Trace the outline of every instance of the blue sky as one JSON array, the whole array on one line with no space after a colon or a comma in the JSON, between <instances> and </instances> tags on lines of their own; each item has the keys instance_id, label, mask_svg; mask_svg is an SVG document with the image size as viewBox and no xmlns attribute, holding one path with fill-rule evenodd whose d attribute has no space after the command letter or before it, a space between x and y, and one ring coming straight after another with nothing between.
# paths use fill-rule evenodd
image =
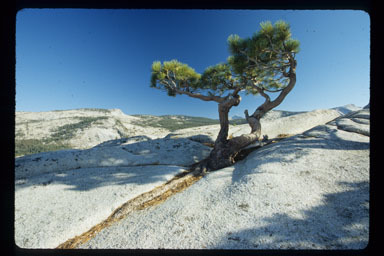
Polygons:
<instances>
[{"instance_id":1,"label":"blue sky","mask_svg":"<svg viewBox=\"0 0 384 256\"><path fill-rule=\"evenodd\" d=\"M272 21L285 20L291 25L292 37L301 41L300 52L297 56L297 82L294 89L276 109L296 111L304 111L323 108L330 108L351 103L363 107L369 102L370 46L370 19L368 14L362 11L343 10L280 10L117 10L75 9L23 9L17 13L16 22L16 111L44 111L83 108L118 108L127 114L149 114L156 115L177 114L218 118L216 103L203 101L184 96L168 97L165 92L149 87L151 63L156 60L162 61L176 59L189 65L201 74L206 67L225 61L229 55L227 41L228 35L237 34L241 37L248 37L258 30L260 22L268 20ZM243 114L245 108L253 112L264 100L259 96L243 96L242 104L231 109L230 116Z\"/></svg>"}]
</instances>

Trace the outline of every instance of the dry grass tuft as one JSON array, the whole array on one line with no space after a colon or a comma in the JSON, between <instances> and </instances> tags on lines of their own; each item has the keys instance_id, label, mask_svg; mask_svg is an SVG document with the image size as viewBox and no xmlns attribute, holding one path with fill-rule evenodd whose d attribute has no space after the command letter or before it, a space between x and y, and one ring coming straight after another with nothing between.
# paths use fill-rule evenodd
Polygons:
<instances>
[{"instance_id":1,"label":"dry grass tuft","mask_svg":"<svg viewBox=\"0 0 384 256\"><path fill-rule=\"evenodd\" d=\"M279 134L275 137L278 138L287 138L293 136L293 134Z\"/></svg>"}]
</instances>

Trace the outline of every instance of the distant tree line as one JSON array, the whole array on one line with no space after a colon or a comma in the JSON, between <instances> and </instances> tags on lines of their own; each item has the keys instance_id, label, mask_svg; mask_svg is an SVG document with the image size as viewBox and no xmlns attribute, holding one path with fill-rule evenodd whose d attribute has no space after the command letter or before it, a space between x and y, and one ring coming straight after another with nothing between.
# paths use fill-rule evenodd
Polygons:
<instances>
[{"instance_id":1,"label":"distant tree line","mask_svg":"<svg viewBox=\"0 0 384 256\"><path fill-rule=\"evenodd\" d=\"M67 141L73 138L78 130L83 130L91 126L91 124L97 121L103 120L109 117L76 117L82 121L72 124L68 124L58 127L54 133L48 138L38 139L21 139L17 137L22 137L23 133L19 130L16 134L15 143L15 156L18 156L59 150L68 149L73 148Z\"/></svg>"}]
</instances>

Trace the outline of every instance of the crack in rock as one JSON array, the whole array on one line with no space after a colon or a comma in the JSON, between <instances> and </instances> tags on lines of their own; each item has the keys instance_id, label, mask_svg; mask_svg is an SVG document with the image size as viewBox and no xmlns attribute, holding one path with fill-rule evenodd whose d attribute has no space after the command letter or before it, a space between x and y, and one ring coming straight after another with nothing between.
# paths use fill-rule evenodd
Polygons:
<instances>
[{"instance_id":1,"label":"crack in rock","mask_svg":"<svg viewBox=\"0 0 384 256\"><path fill-rule=\"evenodd\" d=\"M163 202L173 195L184 190L202 178L204 176L198 171L187 171L176 176L172 179L164 184L148 192L142 194L128 201L114 211L107 219L91 228L87 232L68 240L57 247L57 249L72 249L77 247L93 238L103 229L124 218L131 213L138 210L142 210L149 207L157 205Z\"/></svg>"}]
</instances>

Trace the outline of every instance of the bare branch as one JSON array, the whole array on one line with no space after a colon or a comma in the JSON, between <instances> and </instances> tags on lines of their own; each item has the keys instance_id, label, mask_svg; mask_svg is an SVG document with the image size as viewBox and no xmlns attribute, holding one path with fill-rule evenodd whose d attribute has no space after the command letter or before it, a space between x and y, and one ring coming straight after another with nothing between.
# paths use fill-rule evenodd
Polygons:
<instances>
[{"instance_id":1,"label":"bare branch","mask_svg":"<svg viewBox=\"0 0 384 256\"><path fill-rule=\"evenodd\" d=\"M286 72L285 68L282 69L283 75L285 77L289 77L289 73Z\"/></svg>"},{"instance_id":2,"label":"bare branch","mask_svg":"<svg viewBox=\"0 0 384 256\"><path fill-rule=\"evenodd\" d=\"M259 93L259 94L265 98L265 103L269 102L271 101L269 95L264 92L265 89L261 88L257 86L254 86L254 87Z\"/></svg>"},{"instance_id":3,"label":"bare branch","mask_svg":"<svg viewBox=\"0 0 384 256\"><path fill-rule=\"evenodd\" d=\"M212 96L203 95L198 93L193 93L176 88L175 89L176 93L181 94L188 95L189 97L196 98L206 101L214 101L220 103L224 101L224 98L222 97L212 95Z\"/></svg>"},{"instance_id":4,"label":"bare branch","mask_svg":"<svg viewBox=\"0 0 384 256\"><path fill-rule=\"evenodd\" d=\"M234 96L238 95L238 93L242 90L239 86L238 88L236 88L232 94L232 96Z\"/></svg>"},{"instance_id":5,"label":"bare branch","mask_svg":"<svg viewBox=\"0 0 384 256\"><path fill-rule=\"evenodd\" d=\"M283 90L285 89L283 88L276 90L270 90L263 87L263 91L264 89L265 91L273 93L282 91Z\"/></svg>"}]
</instances>

